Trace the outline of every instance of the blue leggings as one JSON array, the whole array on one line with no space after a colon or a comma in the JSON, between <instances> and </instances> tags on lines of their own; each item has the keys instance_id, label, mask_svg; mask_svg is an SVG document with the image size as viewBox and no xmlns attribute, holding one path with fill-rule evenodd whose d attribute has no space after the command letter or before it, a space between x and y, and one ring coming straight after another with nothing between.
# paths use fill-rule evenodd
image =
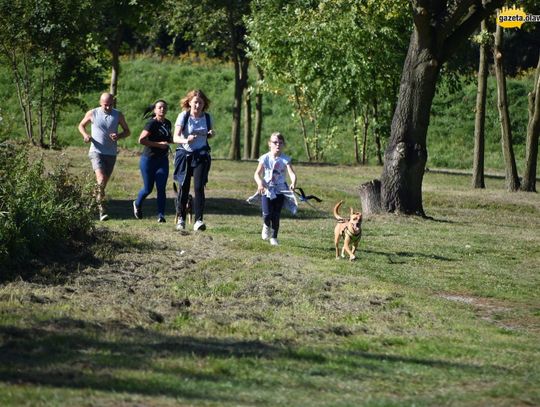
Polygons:
<instances>
[{"instance_id":1,"label":"blue leggings","mask_svg":"<svg viewBox=\"0 0 540 407\"><path fill-rule=\"evenodd\" d=\"M165 216L166 195L166 187L169 170L169 165L168 156L166 155L162 157L150 157L142 155L140 161L140 168L143 181L143 187L139 192L135 202L136 206L140 207L145 198L152 192L154 184L155 182L157 193L157 198L158 216L160 217Z\"/></svg>"},{"instance_id":2,"label":"blue leggings","mask_svg":"<svg viewBox=\"0 0 540 407\"><path fill-rule=\"evenodd\" d=\"M272 237L277 238L280 222L280 217L285 198L283 194L277 194L275 199L270 199L263 194L261 198L262 212L263 220L264 224L272 229Z\"/></svg>"}]
</instances>

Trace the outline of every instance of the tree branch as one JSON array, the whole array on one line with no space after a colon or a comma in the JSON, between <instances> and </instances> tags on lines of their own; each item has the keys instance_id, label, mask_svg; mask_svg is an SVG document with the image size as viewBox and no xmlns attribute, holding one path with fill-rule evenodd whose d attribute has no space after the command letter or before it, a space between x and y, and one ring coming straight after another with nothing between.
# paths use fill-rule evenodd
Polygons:
<instances>
[{"instance_id":1,"label":"tree branch","mask_svg":"<svg viewBox=\"0 0 540 407\"><path fill-rule=\"evenodd\" d=\"M455 3L455 7L454 10L448 10L447 18L446 18L442 28L443 28L442 33L443 38L447 37L449 33L453 31L455 27L459 25L459 22L463 20L464 16L468 14L470 8L474 5L480 3L481 5L481 1L475 0L464 0Z\"/></svg>"},{"instance_id":2,"label":"tree branch","mask_svg":"<svg viewBox=\"0 0 540 407\"><path fill-rule=\"evenodd\" d=\"M476 0L474 6L469 9L469 13L450 35L448 35L444 43L443 50L444 50L441 56L441 62L445 62L455 51L461 43L463 39L471 35L479 26L481 21L490 15L493 11L504 3L504 0L487 0L483 6L481 1Z\"/></svg>"},{"instance_id":3,"label":"tree branch","mask_svg":"<svg viewBox=\"0 0 540 407\"><path fill-rule=\"evenodd\" d=\"M426 0L411 0L412 12L413 20L415 25L419 31L424 32L429 25L431 12L430 14L429 10L430 2Z\"/></svg>"}]
</instances>

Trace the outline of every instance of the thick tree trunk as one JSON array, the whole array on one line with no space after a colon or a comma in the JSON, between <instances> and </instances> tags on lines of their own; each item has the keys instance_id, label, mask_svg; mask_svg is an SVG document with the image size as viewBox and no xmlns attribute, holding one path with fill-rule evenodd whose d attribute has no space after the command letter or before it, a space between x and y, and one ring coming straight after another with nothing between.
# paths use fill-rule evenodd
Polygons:
<instances>
[{"instance_id":1,"label":"thick tree trunk","mask_svg":"<svg viewBox=\"0 0 540 407\"><path fill-rule=\"evenodd\" d=\"M388 147L385 152L385 159L381 181L381 206L384 211L425 216L422 201L422 184L427 157L426 138L430 115L430 111L435 91L436 83L440 69L436 54L432 51L435 44L429 34L421 35L416 28L412 34L407 56L404 65L397 105L393 117L391 134Z\"/></svg>"},{"instance_id":2,"label":"thick tree trunk","mask_svg":"<svg viewBox=\"0 0 540 407\"><path fill-rule=\"evenodd\" d=\"M485 137L485 122L486 104L488 65L487 58L488 48L488 44L480 43L479 67L477 77L478 82L477 89L477 94L475 112L475 122L474 141L473 173L472 184L473 188L485 188L484 169ZM481 24L481 31L487 31L487 25L484 19Z\"/></svg>"},{"instance_id":3,"label":"thick tree trunk","mask_svg":"<svg viewBox=\"0 0 540 407\"><path fill-rule=\"evenodd\" d=\"M427 157L426 139L431 107L440 70L441 65L451 57L462 42L467 39L480 24L494 9L502 4L504 0L485 0L481 3L468 0L456 0L451 4L434 0L411 0L414 27L403 69L398 97L393 118L389 143L385 153L385 160L381 177L381 207L382 211L425 216L422 201L422 185Z\"/></svg>"},{"instance_id":4,"label":"thick tree trunk","mask_svg":"<svg viewBox=\"0 0 540 407\"><path fill-rule=\"evenodd\" d=\"M263 114L262 110L263 102L263 96L260 84L264 78L263 73L261 69L257 67L257 72L258 76L257 80L258 84L256 87L255 108L255 125L254 136L252 145L251 158L256 159L260 156L260 152L261 134L262 130Z\"/></svg>"},{"instance_id":5,"label":"thick tree trunk","mask_svg":"<svg viewBox=\"0 0 540 407\"><path fill-rule=\"evenodd\" d=\"M494 52L494 61L497 86L498 106L501 128L501 140L506 172L506 186L509 191L518 191L520 184L515 159L512 142L512 136L507 97L506 83L506 79L503 68L503 55L502 46L503 38L502 27L497 25L495 37Z\"/></svg>"},{"instance_id":6,"label":"thick tree trunk","mask_svg":"<svg viewBox=\"0 0 540 407\"><path fill-rule=\"evenodd\" d=\"M373 180L363 184L359 188L359 192L361 203L363 216L367 217L373 214L376 214L382 212L381 203L381 182L378 180Z\"/></svg>"},{"instance_id":7,"label":"thick tree trunk","mask_svg":"<svg viewBox=\"0 0 540 407\"><path fill-rule=\"evenodd\" d=\"M536 192L536 180L539 138L540 134L540 53L538 63L536 70L535 79L533 89L529 94L529 118L527 130L525 169L523 177L521 189L528 192Z\"/></svg>"}]
</instances>

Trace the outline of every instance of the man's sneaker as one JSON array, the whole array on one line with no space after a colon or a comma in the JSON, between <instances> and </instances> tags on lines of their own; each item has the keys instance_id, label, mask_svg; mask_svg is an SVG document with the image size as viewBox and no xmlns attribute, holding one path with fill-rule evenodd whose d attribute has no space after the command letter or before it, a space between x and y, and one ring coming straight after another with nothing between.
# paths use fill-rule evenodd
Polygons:
<instances>
[{"instance_id":1,"label":"man's sneaker","mask_svg":"<svg viewBox=\"0 0 540 407\"><path fill-rule=\"evenodd\" d=\"M141 208L136 205L136 201L133 201L133 212L136 219L142 219L142 212Z\"/></svg>"},{"instance_id":2,"label":"man's sneaker","mask_svg":"<svg viewBox=\"0 0 540 407\"><path fill-rule=\"evenodd\" d=\"M105 213L101 212L99 217L100 221L107 221L109 218L109 216Z\"/></svg>"},{"instance_id":3,"label":"man's sneaker","mask_svg":"<svg viewBox=\"0 0 540 407\"><path fill-rule=\"evenodd\" d=\"M165 217L161 216L159 216L157 220L158 223L166 223L166 221Z\"/></svg>"},{"instance_id":4,"label":"man's sneaker","mask_svg":"<svg viewBox=\"0 0 540 407\"><path fill-rule=\"evenodd\" d=\"M268 240L270 237L272 233L272 229L268 226L265 224L263 224L261 235L261 238L264 240Z\"/></svg>"},{"instance_id":5,"label":"man's sneaker","mask_svg":"<svg viewBox=\"0 0 540 407\"><path fill-rule=\"evenodd\" d=\"M199 220L197 220L194 225L193 228L194 231L198 231L199 230L204 231L206 228L206 226L203 221Z\"/></svg>"},{"instance_id":6,"label":"man's sneaker","mask_svg":"<svg viewBox=\"0 0 540 407\"><path fill-rule=\"evenodd\" d=\"M270 238L270 244L274 246L278 246L279 244L277 238Z\"/></svg>"},{"instance_id":7,"label":"man's sneaker","mask_svg":"<svg viewBox=\"0 0 540 407\"><path fill-rule=\"evenodd\" d=\"M176 230L184 230L185 228L185 220L184 222L183 218L178 218L178 220L176 226Z\"/></svg>"}]
</instances>

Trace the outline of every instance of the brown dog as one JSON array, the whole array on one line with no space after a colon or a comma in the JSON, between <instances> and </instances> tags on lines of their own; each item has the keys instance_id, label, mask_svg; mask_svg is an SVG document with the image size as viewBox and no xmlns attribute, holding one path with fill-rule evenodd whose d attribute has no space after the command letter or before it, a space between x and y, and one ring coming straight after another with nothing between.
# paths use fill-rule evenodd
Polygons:
<instances>
[{"instance_id":1,"label":"brown dog","mask_svg":"<svg viewBox=\"0 0 540 407\"><path fill-rule=\"evenodd\" d=\"M190 224L192 223L193 205L193 197L190 193L188 196L188 198L186 204L186 212L188 223Z\"/></svg>"},{"instance_id":2,"label":"brown dog","mask_svg":"<svg viewBox=\"0 0 540 407\"><path fill-rule=\"evenodd\" d=\"M345 257L345 250L349 255L349 260L352 261L356 259L355 253L361 238L361 228L362 216L361 212L354 212L352 208L350 208L350 214L349 219L344 218L339 215L339 210L343 202L344 201L340 201L335 205L333 213L335 218L338 222L334 231L336 256L336 260L340 256L339 249L339 242L342 237L344 239L343 246L341 253L341 257Z\"/></svg>"}]
</instances>

